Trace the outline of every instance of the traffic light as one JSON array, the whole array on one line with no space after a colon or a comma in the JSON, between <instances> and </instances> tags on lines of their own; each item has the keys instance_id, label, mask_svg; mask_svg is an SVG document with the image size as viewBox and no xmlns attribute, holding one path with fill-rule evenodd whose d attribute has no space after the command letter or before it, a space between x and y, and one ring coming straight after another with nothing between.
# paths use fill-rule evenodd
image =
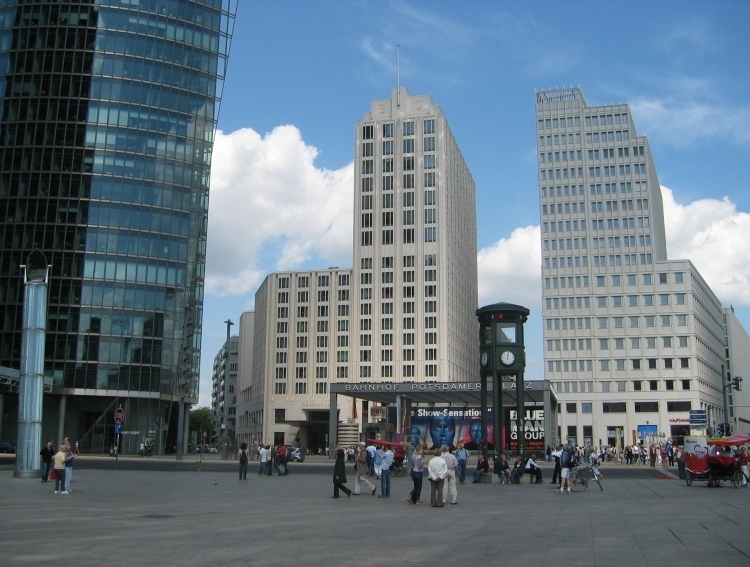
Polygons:
<instances>
[{"instance_id":1,"label":"traffic light","mask_svg":"<svg viewBox=\"0 0 750 567\"><path fill-rule=\"evenodd\" d=\"M732 385L732 388L738 391L741 391L741 384L743 379L740 377L736 377L731 381Z\"/></svg>"},{"instance_id":2,"label":"traffic light","mask_svg":"<svg viewBox=\"0 0 750 567\"><path fill-rule=\"evenodd\" d=\"M730 430L731 428L729 423L720 423L717 428L719 436L728 436L732 435Z\"/></svg>"}]
</instances>

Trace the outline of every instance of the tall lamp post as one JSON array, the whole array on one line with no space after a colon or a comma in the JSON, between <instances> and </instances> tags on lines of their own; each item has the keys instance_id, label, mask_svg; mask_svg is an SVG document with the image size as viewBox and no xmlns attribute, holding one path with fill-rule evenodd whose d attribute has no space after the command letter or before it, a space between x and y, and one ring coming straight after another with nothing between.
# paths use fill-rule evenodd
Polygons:
<instances>
[{"instance_id":1,"label":"tall lamp post","mask_svg":"<svg viewBox=\"0 0 750 567\"><path fill-rule=\"evenodd\" d=\"M227 460L227 453L226 424L228 420L228 395L229 359L230 347L231 327L234 323L229 319L224 322L227 326L226 350L225 359L225 363L222 393L223 404L220 429L221 460Z\"/></svg>"},{"instance_id":2,"label":"tall lamp post","mask_svg":"<svg viewBox=\"0 0 750 567\"><path fill-rule=\"evenodd\" d=\"M25 290L24 297L21 357L19 385L18 422L18 451L14 476L20 478L38 478L40 473L39 462L42 428L42 409L44 382L44 361L47 313L47 295L49 268L45 255L40 250L34 250L29 255L23 269Z\"/></svg>"}]
</instances>

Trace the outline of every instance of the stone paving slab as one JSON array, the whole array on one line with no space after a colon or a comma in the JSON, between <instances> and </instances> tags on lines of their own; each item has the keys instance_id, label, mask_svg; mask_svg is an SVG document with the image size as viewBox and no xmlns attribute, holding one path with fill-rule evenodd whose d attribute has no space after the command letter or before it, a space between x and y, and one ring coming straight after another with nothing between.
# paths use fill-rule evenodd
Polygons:
<instances>
[{"instance_id":1,"label":"stone paving slab","mask_svg":"<svg viewBox=\"0 0 750 567\"><path fill-rule=\"evenodd\" d=\"M196 566L279 565L332 566L355 563L359 567L396 565L442 567L599 565L608 566L699 566L750 565L749 508L750 489L727 486L713 490L698 482L688 488L684 482L650 476L604 479L602 493L595 484L583 492L567 495L557 494L551 485L466 484L458 487L458 506L429 507L429 484L425 482L422 507L408 505L405 498L412 485L408 477L392 479L392 498L382 500L368 495L332 500L332 470L279 477L260 477L251 472L245 482L237 478L236 465L229 464L215 472L76 469L70 495L53 495L54 484L12 477L12 469L2 467L0 477L0 566L9 567L47 564L79 567L93 565ZM352 473L347 486L354 487Z\"/></svg>"}]
</instances>

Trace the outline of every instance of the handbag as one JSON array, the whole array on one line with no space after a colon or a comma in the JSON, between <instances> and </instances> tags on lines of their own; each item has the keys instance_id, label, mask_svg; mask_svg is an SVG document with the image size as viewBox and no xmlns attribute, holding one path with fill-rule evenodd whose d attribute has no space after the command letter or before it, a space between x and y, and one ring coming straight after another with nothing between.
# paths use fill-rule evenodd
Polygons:
<instances>
[{"instance_id":1,"label":"handbag","mask_svg":"<svg viewBox=\"0 0 750 567\"><path fill-rule=\"evenodd\" d=\"M56 469L52 468L49 475L49 479L52 480L56 480L57 478L57 476Z\"/></svg>"}]
</instances>

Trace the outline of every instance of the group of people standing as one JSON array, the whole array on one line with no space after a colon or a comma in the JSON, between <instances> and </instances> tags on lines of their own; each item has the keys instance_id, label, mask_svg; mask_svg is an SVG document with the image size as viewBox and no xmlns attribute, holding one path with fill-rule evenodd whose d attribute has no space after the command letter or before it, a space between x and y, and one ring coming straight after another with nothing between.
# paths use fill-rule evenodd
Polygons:
<instances>
[{"instance_id":1,"label":"group of people standing","mask_svg":"<svg viewBox=\"0 0 750 567\"><path fill-rule=\"evenodd\" d=\"M72 491L70 487L73 475L73 462L77 455L77 449L74 453L66 436L56 451L53 440L49 440L41 451L40 454L42 461L42 483L48 482L54 470L55 488L54 494L68 494Z\"/></svg>"},{"instance_id":2,"label":"group of people standing","mask_svg":"<svg viewBox=\"0 0 750 567\"><path fill-rule=\"evenodd\" d=\"M260 476L273 476L274 468L279 476L285 476L289 474L288 463L288 450L285 445L281 445L277 448L270 445L260 445L255 455L261 464L257 473ZM238 454L240 480L246 480L247 469L249 458L247 444L243 442L240 446L240 450Z\"/></svg>"},{"instance_id":3,"label":"group of people standing","mask_svg":"<svg viewBox=\"0 0 750 567\"><path fill-rule=\"evenodd\" d=\"M461 444L454 455L445 444L436 450L433 457L426 464L423 445L418 445L411 457L411 476L413 488L406 498L410 505L422 506L421 496L425 469L430 483L430 499L432 507L442 507L449 502L453 505L458 504L457 484L463 484L465 480L466 463L471 455ZM362 441L355 450L355 481L354 492L346 487L346 452L343 448L337 449L333 475L334 493L333 498L339 498L341 491L348 496L360 495L363 487L374 496L377 490L376 486L367 479L372 476L379 476L381 483L381 493L378 498L390 498L390 473L394 462L393 451L388 447L367 446ZM481 459L474 476L476 480L489 469L487 464Z\"/></svg>"}]
</instances>

